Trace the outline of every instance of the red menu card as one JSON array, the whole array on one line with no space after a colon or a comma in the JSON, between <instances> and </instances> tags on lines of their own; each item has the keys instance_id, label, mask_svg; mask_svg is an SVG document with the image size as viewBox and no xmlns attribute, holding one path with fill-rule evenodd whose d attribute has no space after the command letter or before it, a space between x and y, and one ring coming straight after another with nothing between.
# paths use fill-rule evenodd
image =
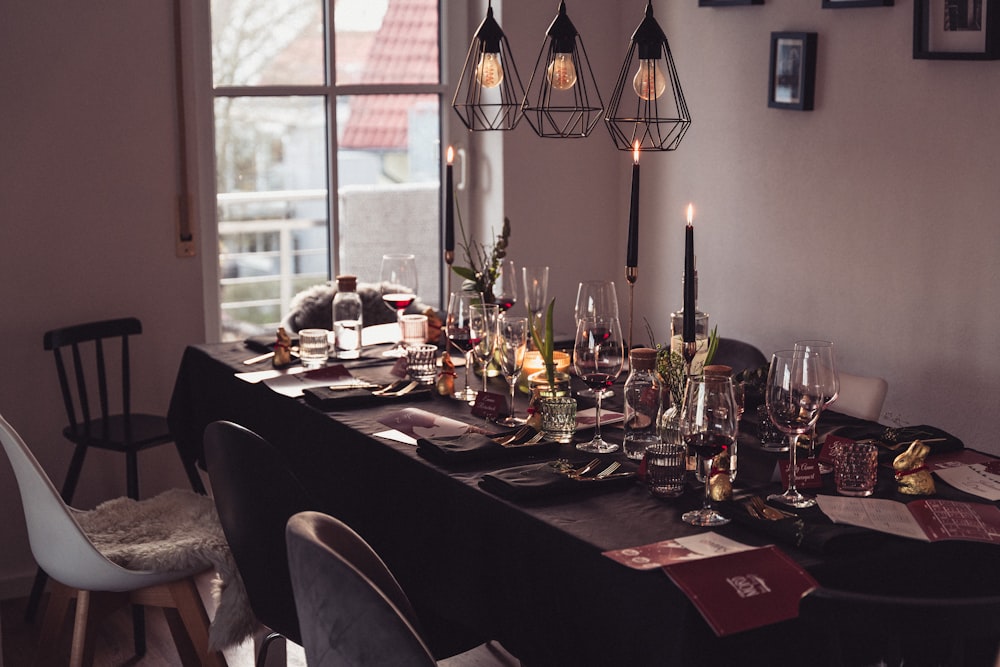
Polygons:
<instances>
[{"instance_id":1,"label":"red menu card","mask_svg":"<svg viewBox=\"0 0 1000 667\"><path fill-rule=\"evenodd\" d=\"M799 601L804 593L818 586L817 582L795 562L773 545L715 557L675 563L664 566L664 570L674 582L691 600L718 636L724 636L797 617Z\"/></svg>"}]
</instances>

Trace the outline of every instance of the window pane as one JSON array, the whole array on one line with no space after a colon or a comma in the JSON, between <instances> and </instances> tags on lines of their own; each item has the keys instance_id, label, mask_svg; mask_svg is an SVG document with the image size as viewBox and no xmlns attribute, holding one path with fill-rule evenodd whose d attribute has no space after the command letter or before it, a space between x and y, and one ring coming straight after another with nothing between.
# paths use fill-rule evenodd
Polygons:
<instances>
[{"instance_id":1,"label":"window pane","mask_svg":"<svg viewBox=\"0 0 1000 667\"><path fill-rule=\"evenodd\" d=\"M337 0L334 20L336 52L336 84L352 84L420 83L433 85L439 82L438 53L438 0Z\"/></svg>"},{"instance_id":2,"label":"window pane","mask_svg":"<svg viewBox=\"0 0 1000 667\"><path fill-rule=\"evenodd\" d=\"M217 98L215 104L219 243L223 339L240 339L248 335L273 331L288 308L291 297L303 287L328 280L329 273L327 184L325 106L323 97L237 98Z\"/></svg>"},{"instance_id":3,"label":"window pane","mask_svg":"<svg viewBox=\"0 0 1000 667\"><path fill-rule=\"evenodd\" d=\"M420 298L427 303L435 306L439 292L441 256L440 227L440 103L437 95L359 95L338 97L338 178L340 225L339 248L341 272L357 274L361 282L377 282L382 253L411 252L417 256Z\"/></svg>"},{"instance_id":4,"label":"window pane","mask_svg":"<svg viewBox=\"0 0 1000 667\"><path fill-rule=\"evenodd\" d=\"M322 85L325 81L323 26L323 4L321 0L284 0L278 3L271 0L212 0L213 81L215 86L267 85Z\"/></svg>"}]
</instances>

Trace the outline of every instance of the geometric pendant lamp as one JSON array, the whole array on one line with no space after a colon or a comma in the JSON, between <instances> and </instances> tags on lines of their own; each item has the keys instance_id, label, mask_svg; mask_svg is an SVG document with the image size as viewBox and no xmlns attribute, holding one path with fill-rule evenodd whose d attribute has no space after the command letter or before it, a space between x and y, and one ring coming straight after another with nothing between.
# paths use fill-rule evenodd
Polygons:
<instances>
[{"instance_id":1,"label":"geometric pendant lamp","mask_svg":"<svg viewBox=\"0 0 1000 667\"><path fill-rule=\"evenodd\" d=\"M521 107L524 97L524 90L505 35L493 16L492 4L490 0L486 16L472 40L452 106L463 122L470 131L511 130L515 128L522 114Z\"/></svg>"},{"instance_id":2,"label":"geometric pendant lamp","mask_svg":"<svg viewBox=\"0 0 1000 667\"><path fill-rule=\"evenodd\" d=\"M561 0L556 17L549 27L529 82L524 102L524 112L526 119L538 135L544 137L586 137L602 117L604 106L582 41L566 12L565 2Z\"/></svg>"},{"instance_id":3,"label":"geometric pendant lamp","mask_svg":"<svg viewBox=\"0 0 1000 667\"><path fill-rule=\"evenodd\" d=\"M653 150L669 151L677 148L690 126L691 120L666 36L654 17L650 0L647 5L644 18L632 36L605 120L613 140L619 150L630 151L638 141L641 151Z\"/></svg>"}]
</instances>

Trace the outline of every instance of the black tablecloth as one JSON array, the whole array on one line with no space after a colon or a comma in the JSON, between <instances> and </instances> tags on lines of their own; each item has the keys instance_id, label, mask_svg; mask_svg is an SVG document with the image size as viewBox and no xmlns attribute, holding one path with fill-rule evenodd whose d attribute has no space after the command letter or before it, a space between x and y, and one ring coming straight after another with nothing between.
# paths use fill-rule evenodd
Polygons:
<instances>
[{"instance_id":1,"label":"black tablecloth","mask_svg":"<svg viewBox=\"0 0 1000 667\"><path fill-rule=\"evenodd\" d=\"M604 492L512 501L490 493L478 484L484 473L531 461L443 463L418 455L416 447L371 436L386 429L377 419L401 407L392 405L323 412L302 400L282 397L265 386L235 379L234 372L267 368L266 364L247 369L239 361L252 355L241 343L189 346L179 370L168 415L176 438L189 457L200 459L202 429L213 420L228 419L252 429L279 447L322 505L316 509L336 515L365 536L399 578L421 616L435 649L443 654L457 647L444 638L499 639L528 665L632 665L801 664L810 644L792 621L720 639L715 637L692 605L661 570L637 571L612 562L601 552L694 534L703 530L683 523L679 514L700 504L700 493L693 489L673 502L652 499L641 484L612 485ZM777 544L824 585L875 591L923 577L932 570L953 595L980 570L992 577L997 551L992 545L950 542L931 545L856 529L828 526L824 539L802 541L771 526L743 519L714 530L728 537L751 545ZM763 492L780 490L770 477L781 456L759 450L750 423L741 438L737 493L749 486ZM467 404L436 396L413 406L474 423ZM389 379L387 366L371 365L375 358L346 364L354 374L377 382ZM964 564L959 577L942 579L943 564L958 558ZM578 461L591 457L564 444L552 456ZM880 494L894 498L890 478L880 481ZM803 513L819 527L824 519L817 509ZM601 457L630 464L618 453ZM620 441L620 430L609 427L607 434ZM504 385L498 379L492 389L504 394Z\"/></svg>"}]
</instances>

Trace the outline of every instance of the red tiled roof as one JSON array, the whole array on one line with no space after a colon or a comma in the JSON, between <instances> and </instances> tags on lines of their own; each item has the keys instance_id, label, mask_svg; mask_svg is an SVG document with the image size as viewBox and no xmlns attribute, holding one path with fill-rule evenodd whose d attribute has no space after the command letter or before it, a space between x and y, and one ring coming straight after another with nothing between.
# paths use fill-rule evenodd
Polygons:
<instances>
[{"instance_id":1,"label":"red tiled roof","mask_svg":"<svg viewBox=\"0 0 1000 667\"><path fill-rule=\"evenodd\" d=\"M393 83L438 83L438 25L437 0L391 0L365 64L359 83L368 84ZM407 114L419 95L398 95L384 96L356 95L351 98L348 118L339 141L340 147L360 149L392 149L405 148L407 144Z\"/></svg>"}]
</instances>

